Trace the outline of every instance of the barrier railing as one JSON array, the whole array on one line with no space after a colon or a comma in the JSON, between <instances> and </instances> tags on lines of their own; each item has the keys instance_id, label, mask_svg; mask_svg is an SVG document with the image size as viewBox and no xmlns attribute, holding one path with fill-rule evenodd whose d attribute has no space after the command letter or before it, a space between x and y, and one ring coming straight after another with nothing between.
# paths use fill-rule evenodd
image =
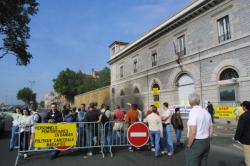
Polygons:
<instances>
[{"instance_id":1,"label":"barrier railing","mask_svg":"<svg viewBox=\"0 0 250 166\"><path fill-rule=\"evenodd\" d=\"M75 124L75 132L69 133L65 130L57 130L52 127L48 127L56 124L40 123L33 125L24 125L19 127L18 138L18 151L15 164L17 166L20 158L22 156L26 157L26 155L31 153L38 152L42 152L55 151L59 149L62 150L62 149L66 150L71 149L69 150L86 149L91 150L94 148L100 148L101 150L102 157L104 157L103 145L104 145L104 134L103 124L95 122L77 122L73 123L59 123L55 125L70 124ZM66 139L67 135L72 137L72 133L76 135L74 140L72 141L77 143L73 146L69 146L59 143L56 149L53 143L52 143L55 138L51 138L46 139L42 138L41 140L35 138L37 136L47 132L48 133L53 133L53 135L57 135L59 139ZM46 127L42 132L38 133L38 129L41 129L43 125ZM38 147L43 144L45 144L45 147ZM35 145L38 144L38 146Z\"/></svg>"},{"instance_id":2,"label":"barrier railing","mask_svg":"<svg viewBox=\"0 0 250 166\"><path fill-rule=\"evenodd\" d=\"M51 124L49 123L38 123L34 125L24 125L19 128L18 137L18 153L16 159L15 165L17 166L19 161L21 157L31 153L40 152L45 152L61 150L68 150L87 149L90 151L94 148L100 148L101 155L104 158L106 154L110 153L111 157L113 157L113 147L127 147L131 146L127 138L127 127L128 127L124 121L120 122L116 121L109 121L104 124L95 122L86 122L64 123ZM64 140L76 143L73 146L67 145ZM60 128L60 125L64 125L64 124L68 125L73 124L74 128L64 126L64 128ZM53 139L59 139L58 143L53 143L57 141ZM47 134L52 134L52 137L45 135Z\"/></svg>"}]
</instances>

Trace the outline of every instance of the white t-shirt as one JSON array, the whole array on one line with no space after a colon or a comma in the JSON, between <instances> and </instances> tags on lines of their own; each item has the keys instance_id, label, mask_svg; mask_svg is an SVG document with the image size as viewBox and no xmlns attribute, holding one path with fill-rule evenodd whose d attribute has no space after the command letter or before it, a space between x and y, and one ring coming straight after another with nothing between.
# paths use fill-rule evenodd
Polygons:
<instances>
[{"instance_id":1,"label":"white t-shirt","mask_svg":"<svg viewBox=\"0 0 250 166\"><path fill-rule=\"evenodd\" d=\"M101 109L101 113L104 113L105 112L106 117L109 119L110 119L111 115L111 111L109 110L103 109L105 108ZM106 112L105 111L106 110Z\"/></svg>"},{"instance_id":2,"label":"white t-shirt","mask_svg":"<svg viewBox=\"0 0 250 166\"><path fill-rule=\"evenodd\" d=\"M164 119L168 117L170 117L165 121L163 121L163 124L170 124L171 123L172 111L169 109L165 110L163 110L162 113L161 117L162 115L162 119Z\"/></svg>"},{"instance_id":3,"label":"white t-shirt","mask_svg":"<svg viewBox=\"0 0 250 166\"><path fill-rule=\"evenodd\" d=\"M189 118L187 124L188 128L188 132L187 135L189 138L189 127L192 126L197 126L197 129L195 139L205 139L209 138L210 134L210 127L212 127L212 122L210 114L204 109L200 106L194 106L191 110L189 114Z\"/></svg>"},{"instance_id":4,"label":"white t-shirt","mask_svg":"<svg viewBox=\"0 0 250 166\"><path fill-rule=\"evenodd\" d=\"M32 116L27 116L23 115L20 120L19 124L24 126L20 127L20 132L26 131L30 131L31 127L29 126L33 125L33 120Z\"/></svg>"},{"instance_id":5,"label":"white t-shirt","mask_svg":"<svg viewBox=\"0 0 250 166\"><path fill-rule=\"evenodd\" d=\"M149 127L149 130L152 131L162 131L162 121L160 116L155 113L151 113L151 114L147 116L144 120L145 123L148 123Z\"/></svg>"}]
</instances>

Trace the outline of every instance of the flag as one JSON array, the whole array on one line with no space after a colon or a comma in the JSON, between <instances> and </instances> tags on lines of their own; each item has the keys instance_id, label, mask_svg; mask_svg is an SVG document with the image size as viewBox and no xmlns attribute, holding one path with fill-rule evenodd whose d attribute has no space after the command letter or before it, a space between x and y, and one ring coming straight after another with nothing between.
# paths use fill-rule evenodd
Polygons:
<instances>
[{"instance_id":1,"label":"flag","mask_svg":"<svg viewBox=\"0 0 250 166\"><path fill-rule=\"evenodd\" d=\"M173 42L175 54L177 58L176 57L176 61L179 65L180 63L180 54L181 53L177 52L177 48L175 44L175 42Z\"/></svg>"}]
</instances>

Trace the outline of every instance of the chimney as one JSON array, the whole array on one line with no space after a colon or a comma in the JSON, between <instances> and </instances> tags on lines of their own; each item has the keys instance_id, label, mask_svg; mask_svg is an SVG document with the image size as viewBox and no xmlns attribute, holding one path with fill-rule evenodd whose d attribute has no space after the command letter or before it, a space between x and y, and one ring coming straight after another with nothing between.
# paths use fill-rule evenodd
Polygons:
<instances>
[{"instance_id":1,"label":"chimney","mask_svg":"<svg viewBox=\"0 0 250 166\"><path fill-rule=\"evenodd\" d=\"M120 51L126 47L129 43L125 42L118 41L114 41L111 45L109 45L111 58L113 56Z\"/></svg>"}]
</instances>

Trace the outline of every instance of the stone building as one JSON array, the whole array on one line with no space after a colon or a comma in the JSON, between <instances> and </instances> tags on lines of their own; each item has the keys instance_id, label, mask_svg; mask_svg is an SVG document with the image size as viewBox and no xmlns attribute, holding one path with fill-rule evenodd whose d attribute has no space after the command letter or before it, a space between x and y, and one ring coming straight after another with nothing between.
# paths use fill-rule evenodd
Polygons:
<instances>
[{"instance_id":1,"label":"stone building","mask_svg":"<svg viewBox=\"0 0 250 166\"><path fill-rule=\"evenodd\" d=\"M137 102L144 111L152 104L154 100L152 91L153 87L159 88L159 99L161 104L166 101L175 105L183 105L187 103L188 95L192 92L200 93L203 105L207 100L216 103L233 104L250 98L250 0L196 0L176 14L130 44L123 42L115 41L110 46L110 59L108 62L111 66L111 106L118 104L125 108L127 102L132 103Z\"/></svg>"}]
</instances>

